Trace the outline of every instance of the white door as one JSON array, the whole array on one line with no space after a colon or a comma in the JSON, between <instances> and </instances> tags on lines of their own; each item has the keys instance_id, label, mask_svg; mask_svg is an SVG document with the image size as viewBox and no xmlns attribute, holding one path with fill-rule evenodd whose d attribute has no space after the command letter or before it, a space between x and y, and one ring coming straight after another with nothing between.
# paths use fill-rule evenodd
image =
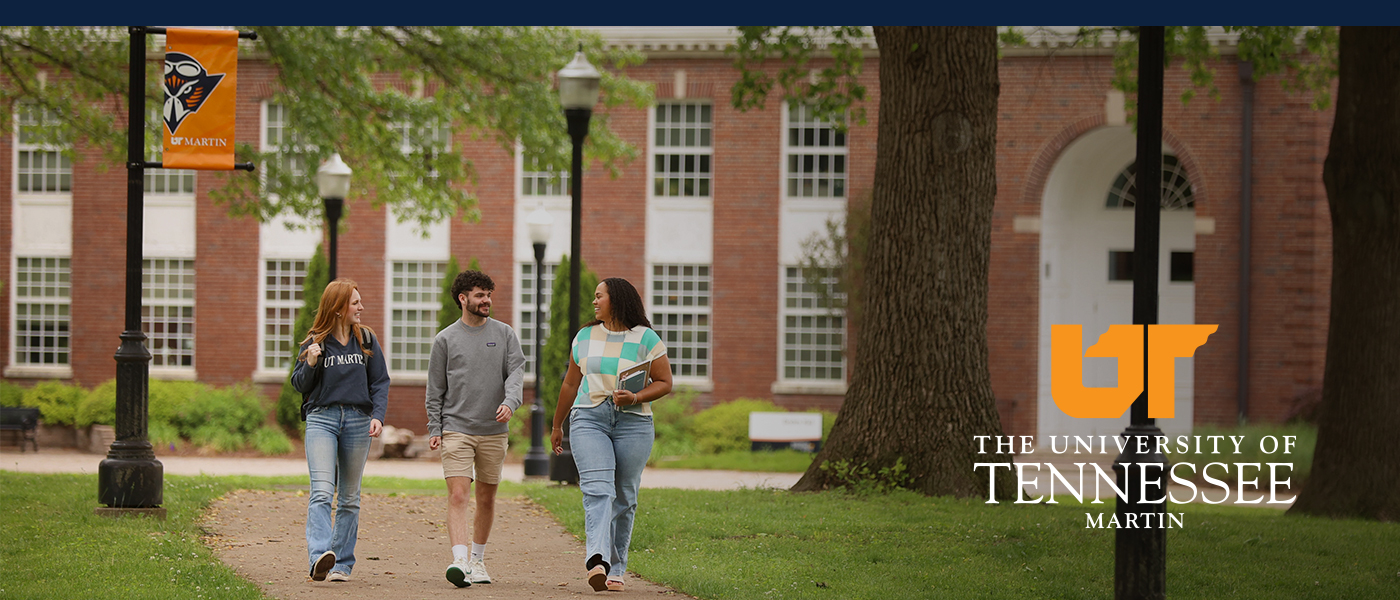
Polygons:
<instances>
[{"instance_id":1,"label":"white door","mask_svg":"<svg viewBox=\"0 0 1400 600\"><path fill-rule=\"evenodd\" d=\"M1082 349L1092 346L1111 324L1132 324L1131 253L1134 249L1134 210L1121 205L1122 193L1110 197L1111 190L1122 190L1124 172L1131 164L1136 141L1128 127L1104 127L1084 135L1065 150L1047 180L1042 212L1040 359L1038 417L1041 444L1051 435L1117 435L1130 423L1128 413L1113 419L1077 419L1064 414L1050 397L1050 324L1082 324ZM1194 211L1185 207L1163 211L1159 252L1159 324L1190 324L1194 322ZM1178 359L1176 373L1176 417L1156 422L1167 434L1189 433L1192 416L1192 359ZM1085 358L1084 385L1096 387L1117 386L1117 364L1114 358ZM1167 160L1169 173L1182 176L1169 195L1178 204L1189 203L1189 185L1183 190L1184 176L1173 157Z\"/></svg>"}]
</instances>

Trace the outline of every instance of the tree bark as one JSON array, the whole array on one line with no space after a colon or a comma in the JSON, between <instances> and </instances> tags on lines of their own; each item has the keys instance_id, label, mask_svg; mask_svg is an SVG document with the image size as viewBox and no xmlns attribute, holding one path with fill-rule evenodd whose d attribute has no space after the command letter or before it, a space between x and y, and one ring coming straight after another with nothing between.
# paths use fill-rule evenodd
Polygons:
<instances>
[{"instance_id":1,"label":"tree bark","mask_svg":"<svg viewBox=\"0 0 1400 600\"><path fill-rule=\"evenodd\" d=\"M1329 331L1318 437L1311 474L1291 511L1316 515L1357 517L1389 521L1400 520L1400 455L1394 442L1400 431L1400 313L1400 165L1400 73L1400 29L1389 27L1342 27L1340 33L1340 65L1336 115L1323 172L1333 226L1333 268Z\"/></svg>"},{"instance_id":2,"label":"tree bark","mask_svg":"<svg viewBox=\"0 0 1400 600\"><path fill-rule=\"evenodd\" d=\"M865 306L848 394L826 445L793 491L819 490L844 483L832 471L819 468L826 461L868 466L873 473L902 459L914 489L930 495L985 496L989 488L988 469L973 470L974 462L1011 462L1010 454L994 454L995 444L987 444L988 454L979 454L975 436L1003 434L990 384L987 333L988 276L993 202L995 197L995 143L998 93L996 32L994 27L874 27L880 51L880 111L868 257L865 267ZM1015 486L1009 469L998 469L996 483L998 500L1009 498Z\"/></svg>"}]
</instances>

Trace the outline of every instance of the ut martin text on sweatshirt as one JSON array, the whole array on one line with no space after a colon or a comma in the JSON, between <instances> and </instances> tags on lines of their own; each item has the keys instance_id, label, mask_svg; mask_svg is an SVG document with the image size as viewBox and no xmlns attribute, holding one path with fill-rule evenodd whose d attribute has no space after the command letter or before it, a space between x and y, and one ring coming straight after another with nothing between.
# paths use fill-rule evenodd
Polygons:
<instances>
[{"instance_id":1,"label":"ut martin text on sweatshirt","mask_svg":"<svg viewBox=\"0 0 1400 600\"><path fill-rule=\"evenodd\" d=\"M342 404L354 407L383 423L386 414L390 381L382 349L377 339L366 330L365 335L369 337L372 357L364 356L359 340L350 339L348 345L339 344L334 335L327 335L322 344L322 353L317 364L325 369L321 383L308 402L307 411L315 407ZM303 394L310 391L315 368L300 360L296 363L292 376L293 387ZM310 345L309 341L301 347L302 353Z\"/></svg>"},{"instance_id":2,"label":"ut martin text on sweatshirt","mask_svg":"<svg viewBox=\"0 0 1400 600\"><path fill-rule=\"evenodd\" d=\"M441 436L444 430L472 435L494 435L508 432L508 424L496 421L496 410L503 404L515 411L522 403L524 357L517 337L510 326L488 317L483 325L474 328L459 319L436 335L431 351L425 401L430 436Z\"/></svg>"}]
</instances>

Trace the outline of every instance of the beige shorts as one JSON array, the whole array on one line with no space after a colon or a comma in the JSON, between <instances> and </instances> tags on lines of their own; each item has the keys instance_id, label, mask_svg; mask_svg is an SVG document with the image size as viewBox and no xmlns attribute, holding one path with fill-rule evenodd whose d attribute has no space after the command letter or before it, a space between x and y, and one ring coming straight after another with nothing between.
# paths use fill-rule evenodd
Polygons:
<instances>
[{"instance_id":1,"label":"beige shorts","mask_svg":"<svg viewBox=\"0 0 1400 600\"><path fill-rule=\"evenodd\" d=\"M508 445L508 433L494 435L478 436L449 431L443 433L441 461L445 477L467 477L480 482L493 485L499 484Z\"/></svg>"}]
</instances>

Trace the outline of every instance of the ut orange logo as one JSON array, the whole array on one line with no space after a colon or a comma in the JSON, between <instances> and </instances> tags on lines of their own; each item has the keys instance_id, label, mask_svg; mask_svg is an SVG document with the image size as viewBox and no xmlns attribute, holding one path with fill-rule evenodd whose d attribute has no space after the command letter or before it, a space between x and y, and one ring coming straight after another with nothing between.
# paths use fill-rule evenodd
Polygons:
<instances>
[{"instance_id":1,"label":"ut orange logo","mask_svg":"<svg viewBox=\"0 0 1400 600\"><path fill-rule=\"evenodd\" d=\"M1144 330L1142 325L1113 325L1081 357L1082 325L1051 325L1052 399L1063 412L1075 418L1116 418L1123 414L1143 391L1143 370ZM1218 325L1148 325L1148 417L1153 418L1174 418L1175 358L1189 358L1218 329ZM1083 386L1082 364L1084 356L1117 358L1117 387L1107 388Z\"/></svg>"}]
</instances>

